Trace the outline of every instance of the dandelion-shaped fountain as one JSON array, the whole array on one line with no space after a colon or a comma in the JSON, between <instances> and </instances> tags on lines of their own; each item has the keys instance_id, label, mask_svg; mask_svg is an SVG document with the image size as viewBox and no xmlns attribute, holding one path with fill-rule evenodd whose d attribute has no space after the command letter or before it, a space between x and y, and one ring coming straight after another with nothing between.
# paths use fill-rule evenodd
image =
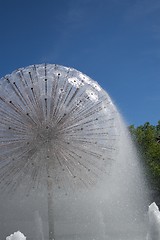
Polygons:
<instances>
[{"instance_id":1,"label":"dandelion-shaped fountain","mask_svg":"<svg viewBox=\"0 0 160 240\"><path fill-rule=\"evenodd\" d=\"M48 198L48 210L49 240L55 239L54 233L53 194L57 191L62 191L68 194L71 189L84 189L96 184L98 179L102 178L108 170L111 163L114 159L114 154L117 143L117 111L108 95L97 83L87 76L74 69L52 64L44 64L40 65L34 65L16 70L10 75L3 77L0 82L0 181L1 191L6 190L12 193L23 184L24 193L29 193L32 188L36 189L40 186L47 186Z\"/></svg>"}]
</instances>

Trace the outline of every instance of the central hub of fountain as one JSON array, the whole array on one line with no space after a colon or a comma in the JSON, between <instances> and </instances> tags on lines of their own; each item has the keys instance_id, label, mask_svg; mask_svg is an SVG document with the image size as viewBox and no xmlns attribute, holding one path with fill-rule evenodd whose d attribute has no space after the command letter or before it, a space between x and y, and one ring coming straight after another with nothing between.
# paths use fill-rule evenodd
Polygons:
<instances>
[{"instance_id":1,"label":"central hub of fountain","mask_svg":"<svg viewBox=\"0 0 160 240\"><path fill-rule=\"evenodd\" d=\"M37 146L41 146L40 147L45 145L46 147L46 144L49 145L51 144L51 141L53 145L55 141L56 142L57 139L58 141L58 133L56 133L56 131L55 127L49 126L49 124L45 124L47 125L41 127L37 129L36 128L34 142L36 142Z\"/></svg>"}]
</instances>

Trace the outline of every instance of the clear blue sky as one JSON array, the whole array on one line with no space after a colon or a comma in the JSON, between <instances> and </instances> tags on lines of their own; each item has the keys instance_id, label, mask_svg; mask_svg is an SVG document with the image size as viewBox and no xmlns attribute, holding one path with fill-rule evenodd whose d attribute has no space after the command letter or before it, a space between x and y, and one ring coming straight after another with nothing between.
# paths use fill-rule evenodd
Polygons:
<instances>
[{"instance_id":1,"label":"clear blue sky","mask_svg":"<svg viewBox=\"0 0 160 240\"><path fill-rule=\"evenodd\" d=\"M80 71L88 75L99 83L110 95L120 110L128 124L140 125L147 121L155 125L160 118L160 0L52 0L0 0L0 77L10 73L17 68L37 63L55 63L75 68Z\"/></svg>"}]
</instances>

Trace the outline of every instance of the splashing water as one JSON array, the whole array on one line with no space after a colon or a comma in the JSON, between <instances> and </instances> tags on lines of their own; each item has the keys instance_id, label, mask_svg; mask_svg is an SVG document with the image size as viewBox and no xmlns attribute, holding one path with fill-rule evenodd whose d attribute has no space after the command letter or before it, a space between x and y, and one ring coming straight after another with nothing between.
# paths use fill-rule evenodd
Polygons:
<instances>
[{"instance_id":1,"label":"splashing water","mask_svg":"<svg viewBox=\"0 0 160 240\"><path fill-rule=\"evenodd\" d=\"M14 234L12 234L5 239L7 240L26 240L26 237L19 231L15 232Z\"/></svg>"},{"instance_id":2,"label":"splashing water","mask_svg":"<svg viewBox=\"0 0 160 240\"><path fill-rule=\"evenodd\" d=\"M1 79L0 84L0 183L1 191L7 192L7 198L1 202L1 213L6 216L0 227L0 232L5 236L6 229L17 229L17 226L25 232L30 239L66 239L88 240L92 239L99 240L107 239L112 240L144 240L146 235L145 213L147 208L145 183L137 155L125 125L109 96L95 81L74 69L52 64L42 64L19 69ZM9 195L13 200L7 199Z\"/></svg>"},{"instance_id":3,"label":"splashing water","mask_svg":"<svg viewBox=\"0 0 160 240\"><path fill-rule=\"evenodd\" d=\"M160 213L158 207L155 203L152 203L149 207L148 213L149 219L149 230L147 235L146 240L159 240L160 238ZM26 240L26 236L25 238L24 235L18 231L17 233L11 234L11 236L6 238L6 240ZM102 227L101 232L106 231L105 227L106 228L104 223L102 214L99 211L101 224L102 222L103 222L101 225ZM106 234L104 232L103 236L105 236L103 239L107 239L106 238ZM40 232L42 231L42 227L39 231ZM41 224L40 225L41 227Z\"/></svg>"}]
</instances>

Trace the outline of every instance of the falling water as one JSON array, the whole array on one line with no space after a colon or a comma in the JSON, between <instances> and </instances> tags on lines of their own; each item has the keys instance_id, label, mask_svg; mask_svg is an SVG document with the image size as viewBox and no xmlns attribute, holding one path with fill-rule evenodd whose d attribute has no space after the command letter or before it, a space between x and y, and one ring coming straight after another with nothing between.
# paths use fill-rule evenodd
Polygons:
<instances>
[{"instance_id":1,"label":"falling water","mask_svg":"<svg viewBox=\"0 0 160 240\"><path fill-rule=\"evenodd\" d=\"M3 239L18 228L27 236L29 240L36 239L75 240L102 240L106 239L113 240L144 240L146 236L147 202L146 186L138 157L123 120L109 96L95 81L74 69L52 64L42 64L19 69L1 79L0 84L0 180L1 191L5 193L1 200L0 232Z\"/></svg>"}]
</instances>

